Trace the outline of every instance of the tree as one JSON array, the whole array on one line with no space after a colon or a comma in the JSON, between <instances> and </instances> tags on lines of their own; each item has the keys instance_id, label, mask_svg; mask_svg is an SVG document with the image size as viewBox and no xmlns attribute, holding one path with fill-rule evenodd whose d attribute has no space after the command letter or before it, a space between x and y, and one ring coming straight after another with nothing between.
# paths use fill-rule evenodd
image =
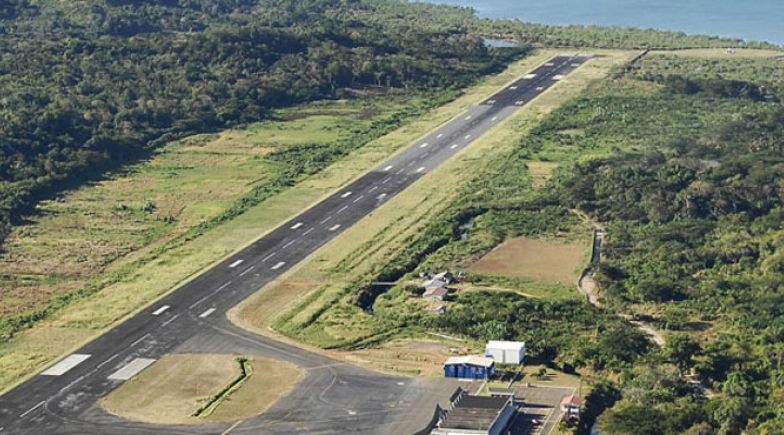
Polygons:
<instances>
[{"instance_id":1,"label":"tree","mask_svg":"<svg viewBox=\"0 0 784 435\"><path fill-rule=\"evenodd\" d=\"M698 355L701 351L701 347L698 341L690 335L682 333L668 335L664 350L665 356L672 362L677 365L681 373L685 373L688 369L692 367L694 356Z\"/></svg>"}]
</instances>

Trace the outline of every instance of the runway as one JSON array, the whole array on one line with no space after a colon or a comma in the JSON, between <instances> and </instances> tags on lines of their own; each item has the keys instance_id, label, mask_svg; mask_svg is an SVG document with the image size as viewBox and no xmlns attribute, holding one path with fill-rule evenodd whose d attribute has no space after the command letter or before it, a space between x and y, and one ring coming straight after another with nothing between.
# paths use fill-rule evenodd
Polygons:
<instances>
[{"instance_id":1,"label":"runway","mask_svg":"<svg viewBox=\"0 0 784 435\"><path fill-rule=\"evenodd\" d=\"M238 423L230 433L391 433L418 416L416 408L432 398L441 387L421 380L379 374L244 331L227 322L225 312L289 269L454 155L588 60L591 56L558 56L483 101L327 198L179 288L146 310L120 324L51 367L0 397L0 434L139 434L222 433L235 423L194 426L154 426L123 420L103 412L96 402L163 355L177 352L238 353L284 359L308 370L306 377L293 391L262 416ZM425 413L423 424L432 416L433 401Z\"/></svg>"}]
</instances>

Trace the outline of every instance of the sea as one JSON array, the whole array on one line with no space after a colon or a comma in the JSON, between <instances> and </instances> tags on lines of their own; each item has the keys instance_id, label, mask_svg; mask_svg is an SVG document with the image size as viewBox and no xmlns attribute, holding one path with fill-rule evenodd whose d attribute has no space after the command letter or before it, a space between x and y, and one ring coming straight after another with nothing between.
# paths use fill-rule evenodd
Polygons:
<instances>
[{"instance_id":1,"label":"sea","mask_svg":"<svg viewBox=\"0 0 784 435\"><path fill-rule=\"evenodd\" d=\"M704 34L739 38L751 41L765 41L784 46L784 0L425 0L434 3L473 7L479 16L489 18L514 18L529 22L548 24L566 25L573 24L651 28L684 32L688 34Z\"/></svg>"}]
</instances>

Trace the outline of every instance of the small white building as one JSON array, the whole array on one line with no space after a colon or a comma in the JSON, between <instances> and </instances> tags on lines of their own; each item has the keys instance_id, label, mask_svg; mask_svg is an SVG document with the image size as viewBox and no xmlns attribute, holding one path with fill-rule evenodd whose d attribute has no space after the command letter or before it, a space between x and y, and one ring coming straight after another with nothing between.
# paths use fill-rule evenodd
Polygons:
<instances>
[{"instance_id":1,"label":"small white building","mask_svg":"<svg viewBox=\"0 0 784 435\"><path fill-rule=\"evenodd\" d=\"M486 346L486 350L485 355L493 358L497 363L504 364L522 364L525 356L525 342L507 341L489 341Z\"/></svg>"}]
</instances>

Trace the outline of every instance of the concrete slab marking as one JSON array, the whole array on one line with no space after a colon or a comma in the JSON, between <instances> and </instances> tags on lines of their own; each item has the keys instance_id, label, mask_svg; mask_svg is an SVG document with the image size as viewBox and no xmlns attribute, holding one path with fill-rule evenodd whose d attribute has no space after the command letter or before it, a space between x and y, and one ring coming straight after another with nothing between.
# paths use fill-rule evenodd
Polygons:
<instances>
[{"instance_id":1,"label":"concrete slab marking","mask_svg":"<svg viewBox=\"0 0 784 435\"><path fill-rule=\"evenodd\" d=\"M90 358L91 354L72 354L46 370L40 374L46 376L59 376L67 372L79 364Z\"/></svg>"},{"instance_id":2,"label":"concrete slab marking","mask_svg":"<svg viewBox=\"0 0 784 435\"><path fill-rule=\"evenodd\" d=\"M157 316L168 310L171 307L168 305L164 305L153 312L152 314Z\"/></svg>"},{"instance_id":3,"label":"concrete slab marking","mask_svg":"<svg viewBox=\"0 0 784 435\"><path fill-rule=\"evenodd\" d=\"M155 359L145 358L136 358L128 364L118 370L112 374L108 376L108 379L115 380L128 380L145 369L156 361Z\"/></svg>"}]
</instances>

